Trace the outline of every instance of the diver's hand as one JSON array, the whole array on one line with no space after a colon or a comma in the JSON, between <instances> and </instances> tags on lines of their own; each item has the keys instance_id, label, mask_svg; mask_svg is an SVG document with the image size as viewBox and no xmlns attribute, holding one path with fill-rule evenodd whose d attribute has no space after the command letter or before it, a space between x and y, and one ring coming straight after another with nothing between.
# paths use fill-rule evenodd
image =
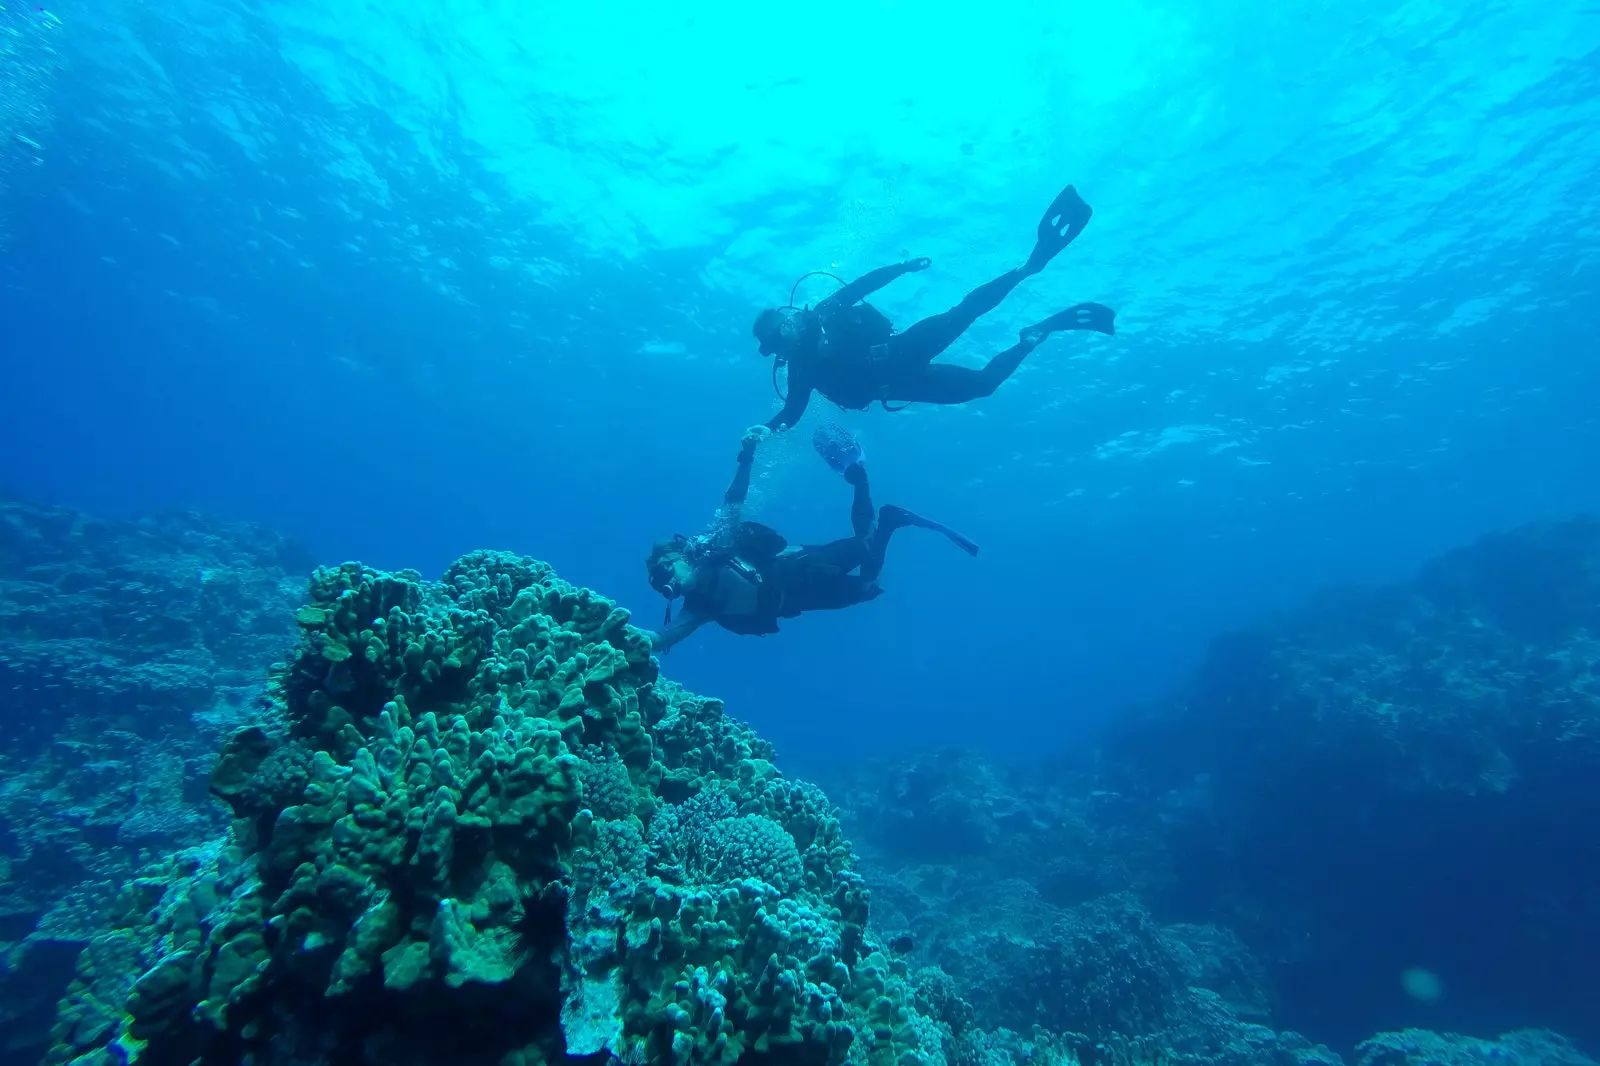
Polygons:
<instances>
[{"instance_id":1,"label":"diver's hand","mask_svg":"<svg viewBox=\"0 0 1600 1066\"><path fill-rule=\"evenodd\" d=\"M931 266L931 259L927 257L919 257L907 261L905 265L909 271L914 272L925 270Z\"/></svg>"},{"instance_id":2,"label":"diver's hand","mask_svg":"<svg viewBox=\"0 0 1600 1066\"><path fill-rule=\"evenodd\" d=\"M746 430L741 440L740 459L752 457L758 444L766 440L772 435L772 431L765 425L755 425Z\"/></svg>"}]
</instances>

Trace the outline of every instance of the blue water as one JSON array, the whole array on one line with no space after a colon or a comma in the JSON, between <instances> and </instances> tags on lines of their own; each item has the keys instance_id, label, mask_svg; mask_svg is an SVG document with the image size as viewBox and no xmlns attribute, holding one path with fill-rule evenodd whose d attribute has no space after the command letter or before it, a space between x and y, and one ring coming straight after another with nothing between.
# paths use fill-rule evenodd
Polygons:
<instances>
[{"instance_id":1,"label":"blue water","mask_svg":"<svg viewBox=\"0 0 1600 1066\"><path fill-rule=\"evenodd\" d=\"M842 415L818 401L804 424L763 451L752 512L800 541L837 537L847 528L847 492L809 451L815 418L841 418L866 441L878 496L944 519L984 545L973 561L931 536L898 538L875 603L793 621L765 640L706 630L670 656L669 672L755 724L792 764L950 740L1020 754L1068 741L1081 724L1174 684L1219 629L1336 581L1387 579L1488 529L1599 507L1597 389L1600 17L1591 5L1533 3L1011 3L974 10L903 4L744 5L338 4L105 0L40 9L9 4L0 15L0 484L109 515L186 505L265 522L307 542L319 557L437 572L466 549L500 546L541 557L655 622L661 609L641 566L651 540L701 528L716 507L743 429L776 409L748 324L808 269L853 274L916 254L935 262L875 301L904 325L1023 258L1040 208L1070 180L1098 212L1086 235L947 356L973 366L1042 314L1084 299L1118 308L1117 338L1056 337L992 398L962 408Z\"/></svg>"}]
</instances>

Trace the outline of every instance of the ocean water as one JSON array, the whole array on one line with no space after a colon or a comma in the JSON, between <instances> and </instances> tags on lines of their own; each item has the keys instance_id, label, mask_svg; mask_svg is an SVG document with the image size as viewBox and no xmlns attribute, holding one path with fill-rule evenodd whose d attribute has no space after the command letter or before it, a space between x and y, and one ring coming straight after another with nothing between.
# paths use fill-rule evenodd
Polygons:
<instances>
[{"instance_id":1,"label":"ocean water","mask_svg":"<svg viewBox=\"0 0 1600 1066\"><path fill-rule=\"evenodd\" d=\"M872 298L903 327L1024 259L1041 209L1070 182L1096 210L1079 240L942 357L977 366L1044 314L1091 299L1117 309L1117 335L1058 334L990 398L957 407L845 413L817 397L801 426L761 446L749 513L802 542L847 532L849 492L811 453L812 427L831 420L859 434L878 496L947 522L983 546L975 560L916 532L896 537L876 602L788 621L761 640L707 628L662 661L672 679L715 697L777 746L785 770L848 775L855 761L953 748L1003 765L1086 749L1099 726L1185 685L1217 635L1341 584L1399 582L1440 554L1495 531L1600 509L1600 12L1591 3L1110 0L1106 3L698 5L70 0L59 5L3 1L0 30L0 490L118 520L184 507L277 530L321 559L436 574L478 547L533 555L655 625L662 609L642 566L651 542L711 521L744 432L779 406L749 326L810 270L850 276L916 255L933 263ZM1483 1016L1502 1026L1574 1024L1582 1008L1498 999L1488 980L1448 1018L1390 1009L1403 958L1382 954L1382 1003L1321 1019L1312 1006L1337 979L1377 987L1361 953L1295 974L1290 1020L1320 1039ZM1581 891L1509 887L1484 905L1495 913L1574 914ZM1557 969L1569 990L1600 979L1590 964L1518 950L1494 956ZM1418 897L1383 918L1404 924L1431 908ZM812 277L797 299L820 300L830 285ZM1232 891L1212 869L1208 901Z\"/></svg>"},{"instance_id":2,"label":"ocean water","mask_svg":"<svg viewBox=\"0 0 1600 1066\"><path fill-rule=\"evenodd\" d=\"M895 545L881 601L864 610L795 621L780 642L709 633L672 657L677 676L740 701L793 758L841 744L894 751L932 734L967 734L978 695L1007 707L1018 730L1051 732L1172 683L1218 628L1337 580L1387 578L1487 528L1595 505L1596 158L1600 158L1600 22L1583 4L1002 4L978 17L889 3L750 12L744 4L574 9L570 5L114 3L7 6L1 457L12 488L114 514L180 504L266 521L332 557L435 572L462 550L488 545L535 554L653 619L659 607L640 565L650 541L710 518L743 428L776 410L748 325L808 269L853 274L915 254L935 265L881 293L879 305L904 325L1024 257L1039 210L1068 181L1097 209L1086 235L946 356L972 366L1045 312L1085 299L1118 308L1117 338L1054 338L993 398L964 407L852 416L872 455L878 495L945 519L985 546L977 564L920 538ZM848 500L803 446L810 423L765 456L756 494L763 513L797 540L842 533Z\"/></svg>"}]
</instances>

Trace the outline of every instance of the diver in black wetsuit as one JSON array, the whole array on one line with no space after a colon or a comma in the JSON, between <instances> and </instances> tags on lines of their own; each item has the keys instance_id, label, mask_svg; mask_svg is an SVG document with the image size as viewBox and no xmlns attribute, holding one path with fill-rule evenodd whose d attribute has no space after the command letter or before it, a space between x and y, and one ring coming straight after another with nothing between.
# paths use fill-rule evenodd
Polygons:
<instances>
[{"instance_id":1,"label":"diver in black wetsuit","mask_svg":"<svg viewBox=\"0 0 1600 1066\"><path fill-rule=\"evenodd\" d=\"M646 564L651 586L668 600L664 631L652 636L656 650L664 653L709 621L742 635L762 635L778 632L778 621L807 611L839 609L876 598L883 590L876 584L893 531L909 525L939 531L970 555L977 555L978 545L948 528L900 507L886 505L874 513L860 446L843 432L820 427L814 439L819 454L854 487L851 517L853 536L825 544L790 547L780 533L760 523L740 521L739 512L748 491L755 450L766 431L758 427L746 433L741 446L736 473L725 494L723 514L714 532L691 539L682 536L654 545ZM674 624L671 602L681 596L685 602Z\"/></svg>"},{"instance_id":2,"label":"diver in black wetsuit","mask_svg":"<svg viewBox=\"0 0 1600 1066\"><path fill-rule=\"evenodd\" d=\"M814 309L767 309L759 315L752 330L764 356L773 356L788 367L788 394L781 411L765 424L771 430L794 426L803 414L813 389L844 408L863 409L876 402L958 404L988 396L1053 332L1079 329L1114 334L1114 311L1100 304L1078 304L1021 331L1018 344L993 357L985 367L979 369L931 363L982 315L994 309L1024 279L1038 273L1085 228L1093 212L1070 185L1056 197L1039 223L1036 246L1026 263L973 290L955 308L919 321L898 334L887 317L861 300L902 275L928 268L930 260L921 258L874 270L841 288Z\"/></svg>"}]
</instances>

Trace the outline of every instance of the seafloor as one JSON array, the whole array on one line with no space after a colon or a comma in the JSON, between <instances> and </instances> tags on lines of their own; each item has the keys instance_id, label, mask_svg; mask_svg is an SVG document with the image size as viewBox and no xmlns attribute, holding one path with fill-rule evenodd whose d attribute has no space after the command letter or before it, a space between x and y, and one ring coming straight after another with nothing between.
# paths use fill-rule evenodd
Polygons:
<instances>
[{"instance_id":1,"label":"seafloor","mask_svg":"<svg viewBox=\"0 0 1600 1066\"><path fill-rule=\"evenodd\" d=\"M1428 1066L1591 1066L1600 939L1600 790L1600 524L1534 525L1460 549L1401 586L1331 595L1217 641L1204 667L1173 697L1126 712L1093 743L1028 766L956 749L839 770L820 787L781 774L771 747L721 705L666 680L625 610L522 556L477 551L434 580L351 565L322 568L271 532L185 513L125 524L10 500L0 505L0 1062L509 1065L547 1061L1001 1066L1013 1063ZM1005 714L988 708L973 728L1005 729Z\"/></svg>"}]
</instances>

